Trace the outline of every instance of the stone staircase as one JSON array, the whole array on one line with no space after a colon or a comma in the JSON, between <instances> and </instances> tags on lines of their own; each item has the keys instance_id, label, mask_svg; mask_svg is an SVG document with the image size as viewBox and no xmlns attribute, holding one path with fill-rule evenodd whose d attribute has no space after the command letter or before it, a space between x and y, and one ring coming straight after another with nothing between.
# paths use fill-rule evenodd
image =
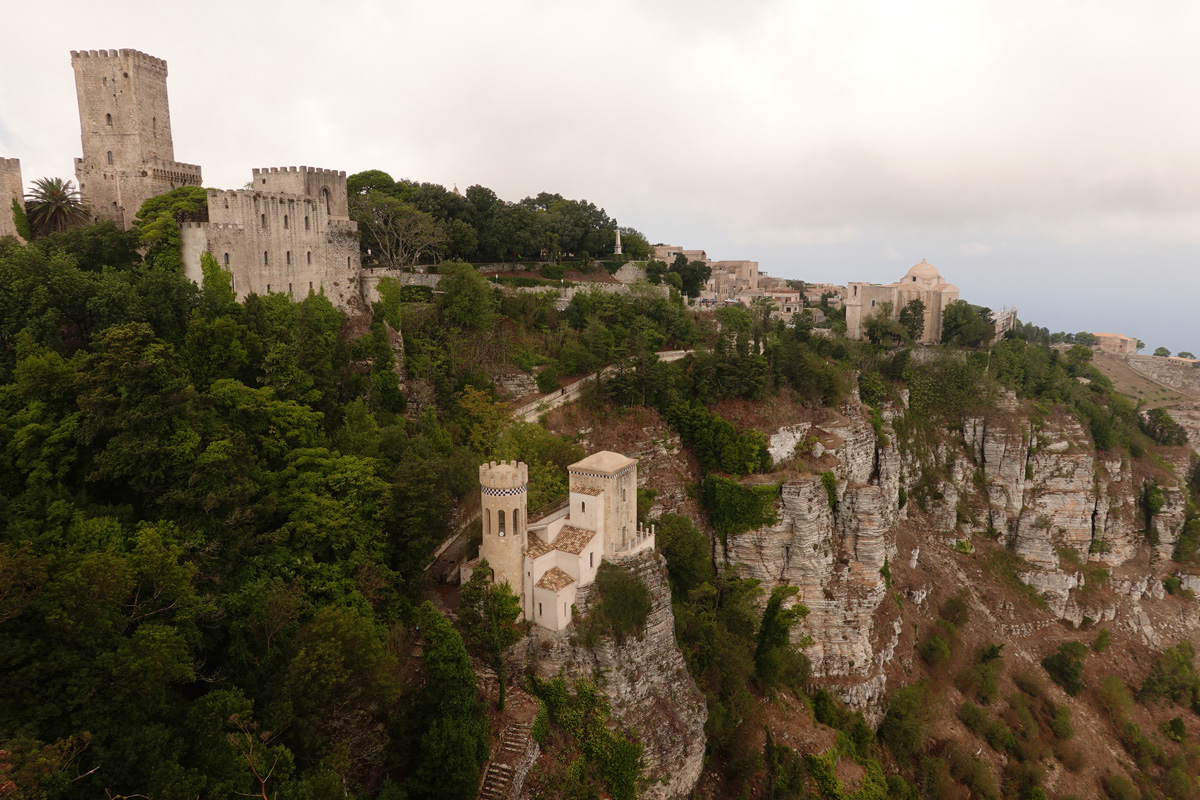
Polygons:
<instances>
[{"instance_id":1,"label":"stone staircase","mask_svg":"<svg viewBox=\"0 0 1200 800\"><path fill-rule=\"evenodd\" d=\"M507 800L511 798L514 778L530 747L532 722L512 723L504 730L499 747L486 767L479 797L483 800ZM524 774L519 777L523 780Z\"/></svg>"}]
</instances>

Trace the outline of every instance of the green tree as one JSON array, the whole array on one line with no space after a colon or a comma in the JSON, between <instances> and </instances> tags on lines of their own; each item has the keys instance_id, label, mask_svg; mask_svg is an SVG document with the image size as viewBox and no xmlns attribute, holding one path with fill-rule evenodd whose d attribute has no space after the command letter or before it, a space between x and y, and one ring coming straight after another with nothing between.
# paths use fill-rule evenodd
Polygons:
<instances>
[{"instance_id":1,"label":"green tree","mask_svg":"<svg viewBox=\"0 0 1200 800\"><path fill-rule=\"evenodd\" d=\"M26 199L26 212L32 233L35 237L57 232L62 232L70 228L85 225L92 220L89 213L72 181L58 178L42 178L34 181L32 189Z\"/></svg>"},{"instance_id":2,"label":"green tree","mask_svg":"<svg viewBox=\"0 0 1200 800\"><path fill-rule=\"evenodd\" d=\"M428 725L420 738L418 759L409 787L411 796L421 799L473 800L478 794L480 766L488 754L487 718L477 696L476 681L467 651L460 636L427 600L419 609L418 620L422 646L425 683L417 699L417 718L427 721Z\"/></svg>"},{"instance_id":3,"label":"green tree","mask_svg":"<svg viewBox=\"0 0 1200 800\"><path fill-rule=\"evenodd\" d=\"M979 347L987 345L994 337L995 331L991 310L985 307L975 306L959 299L947 305L943 311L942 343L966 347Z\"/></svg>"},{"instance_id":4,"label":"green tree","mask_svg":"<svg viewBox=\"0 0 1200 800\"><path fill-rule=\"evenodd\" d=\"M754 656L756 677L763 688L770 689L783 679L794 687L808 678L807 660L792 646L790 639L792 627L809 613L809 609L801 603L795 602L785 609L784 603L799 593L798 587L783 585L773 589L765 608L759 628Z\"/></svg>"},{"instance_id":5,"label":"green tree","mask_svg":"<svg viewBox=\"0 0 1200 800\"><path fill-rule=\"evenodd\" d=\"M370 190L364 195L353 195L350 199L350 217L360 225L364 253L368 250L382 264L389 267L411 267L426 258L437 258L446 249L447 239L444 227L430 215L395 197L378 190Z\"/></svg>"},{"instance_id":6,"label":"green tree","mask_svg":"<svg viewBox=\"0 0 1200 800\"><path fill-rule=\"evenodd\" d=\"M507 583L494 584L490 582L490 565L484 557L475 569L470 580L461 587L459 595L458 624L467 646L488 663L496 673L499 686L499 710L504 710L506 693L503 652L521 639L521 631L518 622L522 612L519 599Z\"/></svg>"},{"instance_id":7,"label":"green tree","mask_svg":"<svg viewBox=\"0 0 1200 800\"><path fill-rule=\"evenodd\" d=\"M441 279L438 286L442 293L437 300L438 307L445 319L453 325L463 329L481 331L490 329L494 323L499 305L495 290L489 285L487 281L472 265L459 262L448 262L440 267Z\"/></svg>"},{"instance_id":8,"label":"green tree","mask_svg":"<svg viewBox=\"0 0 1200 800\"><path fill-rule=\"evenodd\" d=\"M907 331L909 340L919 342L923 339L925 330L925 305L921 299L915 298L907 303L899 312L898 322Z\"/></svg>"},{"instance_id":9,"label":"green tree","mask_svg":"<svg viewBox=\"0 0 1200 800\"><path fill-rule=\"evenodd\" d=\"M1189 351L1180 351L1177 355L1181 358L1195 359L1197 357Z\"/></svg>"},{"instance_id":10,"label":"green tree","mask_svg":"<svg viewBox=\"0 0 1200 800\"><path fill-rule=\"evenodd\" d=\"M1168 357L1171 355L1171 351L1165 347L1161 347L1156 348L1153 355L1157 357Z\"/></svg>"}]
</instances>

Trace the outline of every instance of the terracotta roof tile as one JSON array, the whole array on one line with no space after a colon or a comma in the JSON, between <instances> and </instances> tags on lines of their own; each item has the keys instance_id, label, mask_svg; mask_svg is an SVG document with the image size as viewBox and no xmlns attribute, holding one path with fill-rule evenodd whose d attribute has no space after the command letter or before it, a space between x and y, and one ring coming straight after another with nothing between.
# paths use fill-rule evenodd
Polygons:
<instances>
[{"instance_id":1,"label":"terracotta roof tile","mask_svg":"<svg viewBox=\"0 0 1200 800\"><path fill-rule=\"evenodd\" d=\"M530 535L528 545L525 552L531 559L536 559L548 553L552 552L555 548L546 543L536 536Z\"/></svg>"},{"instance_id":2,"label":"terracotta roof tile","mask_svg":"<svg viewBox=\"0 0 1200 800\"><path fill-rule=\"evenodd\" d=\"M571 488L571 493L580 494L591 496L599 496L603 494L604 490L599 488L583 487Z\"/></svg>"},{"instance_id":3,"label":"terracotta roof tile","mask_svg":"<svg viewBox=\"0 0 1200 800\"><path fill-rule=\"evenodd\" d=\"M564 588L574 582L573 578L558 567L553 567L546 571L536 584L536 587L556 592Z\"/></svg>"},{"instance_id":4,"label":"terracotta roof tile","mask_svg":"<svg viewBox=\"0 0 1200 800\"><path fill-rule=\"evenodd\" d=\"M565 524L553 542L554 549L576 555L580 554L598 532L586 530Z\"/></svg>"}]
</instances>

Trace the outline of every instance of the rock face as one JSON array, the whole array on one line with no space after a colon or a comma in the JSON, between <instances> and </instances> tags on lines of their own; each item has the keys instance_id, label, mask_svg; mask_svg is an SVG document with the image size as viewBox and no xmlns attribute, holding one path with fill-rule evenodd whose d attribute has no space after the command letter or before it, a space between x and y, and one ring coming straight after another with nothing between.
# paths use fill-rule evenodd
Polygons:
<instances>
[{"instance_id":1,"label":"rock face","mask_svg":"<svg viewBox=\"0 0 1200 800\"><path fill-rule=\"evenodd\" d=\"M619 644L606 637L591 649L572 642L571 629L557 633L535 627L524 654L540 677L550 678L562 671L569 682L578 677L601 678L601 687L610 704L613 719L635 731L644 747L640 798L663 799L689 796L701 773L706 743L704 728L708 716L704 698L690 676L674 638L674 623L665 563L660 554L650 550L625 559L609 559L638 576L647 587L653 602L642 637L632 637ZM593 600L593 585L581 588L576 604L580 614L586 614Z\"/></svg>"}]
</instances>

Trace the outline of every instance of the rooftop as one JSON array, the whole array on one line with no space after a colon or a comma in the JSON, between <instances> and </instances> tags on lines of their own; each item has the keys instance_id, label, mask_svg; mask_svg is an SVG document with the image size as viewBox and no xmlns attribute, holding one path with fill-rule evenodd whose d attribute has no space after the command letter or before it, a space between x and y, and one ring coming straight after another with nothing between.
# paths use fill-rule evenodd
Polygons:
<instances>
[{"instance_id":1,"label":"rooftop","mask_svg":"<svg viewBox=\"0 0 1200 800\"><path fill-rule=\"evenodd\" d=\"M564 588L575 581L572 577L558 567L553 567L546 571L536 584L536 587L556 592Z\"/></svg>"},{"instance_id":2,"label":"rooftop","mask_svg":"<svg viewBox=\"0 0 1200 800\"><path fill-rule=\"evenodd\" d=\"M564 525L553 543L554 549L572 554L579 555L592 539L596 536L598 532L585 530L571 525Z\"/></svg>"},{"instance_id":3,"label":"rooftop","mask_svg":"<svg viewBox=\"0 0 1200 800\"><path fill-rule=\"evenodd\" d=\"M571 490L572 493L593 496L599 496L605 493L603 489L587 487L578 487Z\"/></svg>"},{"instance_id":4,"label":"rooftop","mask_svg":"<svg viewBox=\"0 0 1200 800\"><path fill-rule=\"evenodd\" d=\"M543 541L539 538L531 535L529 538L528 545L525 552L531 559L536 559L548 553L552 552L555 548Z\"/></svg>"},{"instance_id":5,"label":"rooftop","mask_svg":"<svg viewBox=\"0 0 1200 800\"><path fill-rule=\"evenodd\" d=\"M636 463L632 458L610 451L599 451L568 467L568 471L589 471L610 474L617 472L626 467Z\"/></svg>"}]
</instances>

